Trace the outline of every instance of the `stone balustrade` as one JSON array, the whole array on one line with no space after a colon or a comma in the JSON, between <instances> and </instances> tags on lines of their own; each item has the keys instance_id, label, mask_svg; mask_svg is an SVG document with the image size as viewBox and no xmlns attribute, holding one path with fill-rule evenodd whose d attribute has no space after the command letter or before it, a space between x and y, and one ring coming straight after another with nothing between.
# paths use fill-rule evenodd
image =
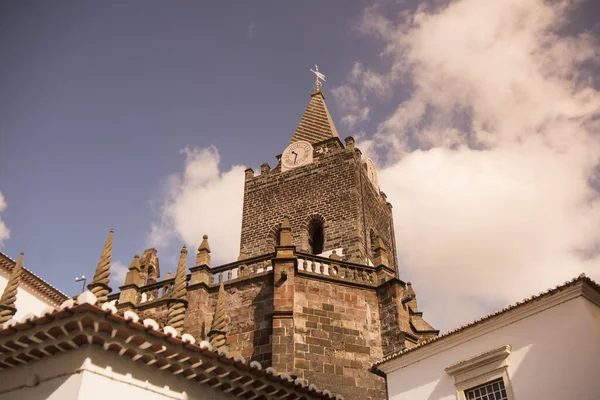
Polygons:
<instances>
[{"instance_id":1,"label":"stone balustrade","mask_svg":"<svg viewBox=\"0 0 600 400\"><path fill-rule=\"evenodd\" d=\"M165 280L141 287L140 290L139 300L138 304L142 304L159 299L171 297L170 296L173 289L174 282L174 278Z\"/></svg>"},{"instance_id":2,"label":"stone balustrade","mask_svg":"<svg viewBox=\"0 0 600 400\"><path fill-rule=\"evenodd\" d=\"M378 269L371 266L317 256L308 253L296 252L297 262L297 272L301 274L355 284L376 287L378 283L386 280L384 276L378 277ZM265 275L273 272L273 266L272 261L276 253L271 253L260 256L240 260L213 268L205 267L192 269L192 275L188 275L188 280L191 280L190 284L194 284L193 274L198 272L205 277L200 281L211 287L219 286L222 281L225 285ZM166 300L170 298L174 283L174 277L138 288L135 303L140 306L159 300ZM118 300L118 292L109 296L109 300Z\"/></svg>"},{"instance_id":3,"label":"stone balustrade","mask_svg":"<svg viewBox=\"0 0 600 400\"><path fill-rule=\"evenodd\" d=\"M274 255L272 254L268 254L259 257L255 257L241 260L214 268L209 269L212 274L212 285L218 285L222 282L236 281L268 273L270 273L273 269L271 260Z\"/></svg>"},{"instance_id":4,"label":"stone balustrade","mask_svg":"<svg viewBox=\"0 0 600 400\"><path fill-rule=\"evenodd\" d=\"M331 278L332 279L371 286L377 286L378 278L374 267L321 257L316 256L304 253L297 253L298 260L297 269L299 273L304 273Z\"/></svg>"}]
</instances>

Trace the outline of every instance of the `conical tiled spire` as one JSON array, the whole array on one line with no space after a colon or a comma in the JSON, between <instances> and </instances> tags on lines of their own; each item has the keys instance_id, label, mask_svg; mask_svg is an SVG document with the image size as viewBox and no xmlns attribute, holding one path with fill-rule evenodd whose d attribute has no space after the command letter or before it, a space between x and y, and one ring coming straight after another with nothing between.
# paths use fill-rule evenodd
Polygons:
<instances>
[{"instance_id":1,"label":"conical tiled spire","mask_svg":"<svg viewBox=\"0 0 600 400\"><path fill-rule=\"evenodd\" d=\"M311 99L291 140L293 142L303 140L313 144L335 137L340 137L330 115L324 100L325 98L321 90L311 94Z\"/></svg>"},{"instance_id":2,"label":"conical tiled spire","mask_svg":"<svg viewBox=\"0 0 600 400\"><path fill-rule=\"evenodd\" d=\"M0 325L10 320L15 315L17 310L15 306L18 288L23 269L22 265L23 255L25 255L21 252L17 262L9 278L8 282L0 299Z\"/></svg>"},{"instance_id":3,"label":"conical tiled spire","mask_svg":"<svg viewBox=\"0 0 600 400\"><path fill-rule=\"evenodd\" d=\"M111 229L105 244L92 282L88 285L88 289L97 297L99 306L103 304L107 301L107 295L113 290L108 286L109 282L110 269L112 252L112 239L114 231Z\"/></svg>"},{"instance_id":4,"label":"conical tiled spire","mask_svg":"<svg viewBox=\"0 0 600 400\"><path fill-rule=\"evenodd\" d=\"M180 258L177 269L175 279L171 300L169 301L167 319L166 324L176 329L179 334L182 332L184 323L184 317L187 300L186 260L187 252L185 244L180 252Z\"/></svg>"},{"instance_id":5,"label":"conical tiled spire","mask_svg":"<svg viewBox=\"0 0 600 400\"><path fill-rule=\"evenodd\" d=\"M211 330L208 335L209 337L210 343L213 347L218 348L222 347L226 341L226 321L224 309L225 301L225 295L224 286L222 282L221 283L219 289L215 311L211 327Z\"/></svg>"}]
</instances>

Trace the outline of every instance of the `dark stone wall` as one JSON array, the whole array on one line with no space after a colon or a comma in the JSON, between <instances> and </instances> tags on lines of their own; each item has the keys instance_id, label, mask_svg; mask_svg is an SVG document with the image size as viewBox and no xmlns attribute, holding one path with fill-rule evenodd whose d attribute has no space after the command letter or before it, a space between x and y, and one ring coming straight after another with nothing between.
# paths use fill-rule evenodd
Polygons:
<instances>
[{"instance_id":1,"label":"dark stone wall","mask_svg":"<svg viewBox=\"0 0 600 400\"><path fill-rule=\"evenodd\" d=\"M298 250L308 252L308 226L311 216L320 215L325 221L325 251L340 248L344 250L344 259L355 262L365 263L367 257L371 258L369 233L372 228L383 240L392 255L394 250L393 246L392 219L391 209L386 200L368 180L363 161L359 153L353 149L345 149L336 139L315 146L315 155L313 163L282 173L279 166L258 176L247 176L245 184L241 240L241 252L251 256L273 252L275 244L271 238L285 215L289 217L292 233L292 241ZM390 267L396 271L395 257L390 257Z\"/></svg>"}]
</instances>

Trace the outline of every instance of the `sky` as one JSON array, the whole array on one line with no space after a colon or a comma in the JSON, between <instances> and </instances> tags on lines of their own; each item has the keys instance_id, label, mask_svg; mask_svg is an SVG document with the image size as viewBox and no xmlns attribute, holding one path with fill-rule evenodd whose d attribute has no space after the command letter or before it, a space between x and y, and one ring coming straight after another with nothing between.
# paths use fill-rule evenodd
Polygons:
<instances>
[{"instance_id":1,"label":"sky","mask_svg":"<svg viewBox=\"0 0 600 400\"><path fill-rule=\"evenodd\" d=\"M238 258L244 169L269 162L272 166L289 141L310 98L314 78L309 69L316 63L327 78L322 90L341 137L354 135L361 151L377 163L381 188L393 205L401 279L412 282L425 318L434 326L445 331L583 273L600 280L600 23L598 2L521 0L353 1L333 0L326 2L59 1L2 2L0 10L0 250L14 258L25 251L24 265L71 295L81 290L75 276L92 276L109 229L115 229L111 285L117 289L134 254L154 245L159 251L162 275L175 270L180 247L197 248L204 233L209 235L214 266Z\"/></svg>"}]
</instances>

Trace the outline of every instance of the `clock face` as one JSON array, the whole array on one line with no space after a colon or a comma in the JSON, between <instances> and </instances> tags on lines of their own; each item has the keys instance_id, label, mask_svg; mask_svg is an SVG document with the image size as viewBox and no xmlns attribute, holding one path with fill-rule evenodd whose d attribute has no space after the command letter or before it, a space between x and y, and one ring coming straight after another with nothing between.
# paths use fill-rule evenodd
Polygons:
<instances>
[{"instance_id":1,"label":"clock face","mask_svg":"<svg viewBox=\"0 0 600 400\"><path fill-rule=\"evenodd\" d=\"M375 168L374 164L371 159L367 159L366 163L367 175L369 179L378 192L379 190L379 186L377 172Z\"/></svg>"},{"instance_id":2,"label":"clock face","mask_svg":"<svg viewBox=\"0 0 600 400\"><path fill-rule=\"evenodd\" d=\"M307 164L312 162L313 158L313 150L312 146L309 142L303 141L298 141L290 144L285 150L282 155L282 169L283 171L295 168L299 166Z\"/></svg>"}]
</instances>

